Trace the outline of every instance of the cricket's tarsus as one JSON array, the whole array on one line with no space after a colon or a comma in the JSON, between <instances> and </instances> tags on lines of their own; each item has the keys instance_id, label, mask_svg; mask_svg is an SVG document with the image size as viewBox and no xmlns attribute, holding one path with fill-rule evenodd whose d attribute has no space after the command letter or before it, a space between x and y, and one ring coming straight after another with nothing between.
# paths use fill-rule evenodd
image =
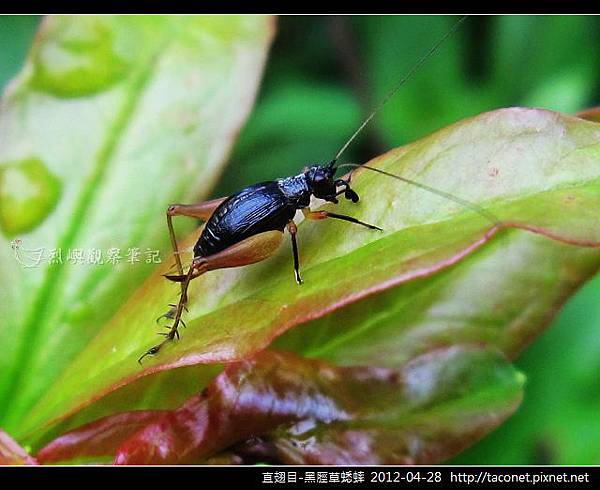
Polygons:
<instances>
[{"instance_id":1,"label":"cricket's tarsus","mask_svg":"<svg viewBox=\"0 0 600 490\"><path fill-rule=\"evenodd\" d=\"M382 231L380 227L362 221L354 217L323 210L314 211L310 209L311 196L337 205L339 195L356 204L360 196L351 187L352 172L345 178L334 178L338 169L347 167L364 168L418 187L460 204L478 213L497 225L500 221L492 213L475 204L424 184L374 167L349 163L337 164L339 157L378 112L413 75L423 63L433 55L467 17L463 16L453 26L413 67L393 88L378 106L374 109L340 149L334 159L324 165L311 165L298 175L252 185L231 196L191 205L173 204L168 207L166 213L167 223L176 263L177 274L164 276L170 280L181 284L181 293L177 305L170 305L169 311L157 319L165 318L174 320L168 333L160 333L166 337L164 341L152 347L138 359L139 364L145 357L157 354L165 343L179 337L178 328L183 310L187 308L189 283L194 279L211 270L248 265L264 260L273 254L282 243L283 232L287 229L291 236L295 281L302 285L297 238L297 228L293 218L300 209L306 218L312 220L334 219L343 221L370 229ZM202 220L206 223L194 248L194 257L188 270L184 273L172 222L172 216L186 216Z\"/></svg>"}]
</instances>

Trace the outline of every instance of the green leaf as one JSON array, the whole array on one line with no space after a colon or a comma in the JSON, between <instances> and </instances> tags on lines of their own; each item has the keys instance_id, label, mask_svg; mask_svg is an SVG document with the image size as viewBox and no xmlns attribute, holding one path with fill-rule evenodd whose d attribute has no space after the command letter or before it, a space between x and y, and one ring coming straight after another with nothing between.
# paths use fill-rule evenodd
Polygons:
<instances>
[{"instance_id":1,"label":"green leaf","mask_svg":"<svg viewBox=\"0 0 600 490\"><path fill-rule=\"evenodd\" d=\"M277 348L301 352L305 355L338 363L371 364L394 366L426 351L433 345L449 345L462 342L471 342L492 346L514 359L548 324L568 296L595 273L600 265L600 254L597 250L580 248L551 241L544 237L510 229L468 256L460 263L430 276L405 283L352 304L334 314L307 323L282 335L273 344Z\"/></svg>"},{"instance_id":2,"label":"green leaf","mask_svg":"<svg viewBox=\"0 0 600 490\"><path fill-rule=\"evenodd\" d=\"M594 279L587 283L569 302L558 315L551 328L532 345L517 361L518 368L527 373L527 388L523 403L515 415L499 429L471 450L465 451L454 464L570 464L600 464L600 419L597 415L600 401L600 386L598 375L600 369L598 323L600 316L600 275L596 275Z\"/></svg>"},{"instance_id":3,"label":"green leaf","mask_svg":"<svg viewBox=\"0 0 600 490\"><path fill-rule=\"evenodd\" d=\"M224 161L253 102L273 31L273 22L269 17L125 16L62 16L45 18L21 76L11 84L2 101L0 159L0 224L3 235L0 246L0 269L4 278L0 287L0 342L4 353L0 359L0 424L10 430L20 427L25 414L154 268L149 251L159 251L158 259L166 260L169 243L163 215L169 203L206 198L219 176ZM87 263L94 250L102 252L103 265ZM62 253L62 264L49 264L50 255L56 250ZM112 247L121 258L118 264L109 263L107 253Z\"/></svg>"},{"instance_id":4,"label":"green leaf","mask_svg":"<svg viewBox=\"0 0 600 490\"><path fill-rule=\"evenodd\" d=\"M329 328L305 330L308 347L296 338L288 346L301 353L334 359L340 363L397 363L434 345L452 345L456 330L460 341L489 341L513 356L536 335L570 294L599 268L600 251L573 246L600 246L600 224L596 210L600 201L600 125L544 110L510 109L487 113L456 124L415 143L383 155L370 164L411 178L479 204L500 218L508 226L537 232L536 236L521 230L505 230L454 202L364 170L355 174L353 186L362 197L359 205L344 203L335 209L384 227L383 234L337 222L305 222L298 227L304 286L294 284L289 243L268 261L243 268L211 272L191 284L190 309L180 341L169 345L140 368L135 359L155 342L155 320L167 303L177 298L177 287L161 278L167 266L150 278L81 353L22 422L20 435L54 424L127 383L158 371L199 363L209 364L239 360L265 348L276 338L300 324L331 314ZM374 303L360 315L352 304L372 296ZM414 304L402 298L403 288L418 300ZM375 333L381 316L383 330ZM397 295L387 304L386 294ZM416 329L406 328L405 317ZM337 345L355 337L355 343ZM186 243L192 245L197 232Z\"/></svg>"}]
</instances>

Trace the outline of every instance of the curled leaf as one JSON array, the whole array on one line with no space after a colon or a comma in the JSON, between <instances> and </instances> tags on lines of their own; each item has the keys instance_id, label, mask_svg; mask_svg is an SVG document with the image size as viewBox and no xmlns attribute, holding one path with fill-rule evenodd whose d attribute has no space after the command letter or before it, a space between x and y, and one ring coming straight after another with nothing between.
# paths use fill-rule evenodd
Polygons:
<instances>
[{"instance_id":1,"label":"curled leaf","mask_svg":"<svg viewBox=\"0 0 600 490\"><path fill-rule=\"evenodd\" d=\"M71 460L77 458L108 456L124 441L148 424L160 418L163 412L159 411L133 411L108 417L82 427L55 440L37 453L38 460L42 463Z\"/></svg>"},{"instance_id":2,"label":"curled leaf","mask_svg":"<svg viewBox=\"0 0 600 490\"><path fill-rule=\"evenodd\" d=\"M395 369L370 367L340 367L321 361L304 359L290 353L265 351L250 359L230 365L199 395L195 396L178 409L157 414L146 412L131 412L108 417L61 436L38 454L41 461L54 461L82 451L90 444L107 452L116 451L116 464L163 464L199 462L219 454L226 449L240 460L262 459L286 463L343 464L435 463L456 453L494 428L514 410L520 401L523 377L497 352L466 344L434 350L411 360ZM132 432L132 423L139 414L139 421L149 418L148 424L123 442L121 436ZM95 445L107 428L110 434L120 433L109 445Z\"/></svg>"}]
</instances>

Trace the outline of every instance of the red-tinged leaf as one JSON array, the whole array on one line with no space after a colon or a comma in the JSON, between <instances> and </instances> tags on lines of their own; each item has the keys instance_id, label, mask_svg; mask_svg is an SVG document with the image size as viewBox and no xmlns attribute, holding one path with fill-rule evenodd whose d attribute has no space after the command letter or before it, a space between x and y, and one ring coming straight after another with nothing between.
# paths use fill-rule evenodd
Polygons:
<instances>
[{"instance_id":1,"label":"red-tinged leaf","mask_svg":"<svg viewBox=\"0 0 600 490\"><path fill-rule=\"evenodd\" d=\"M596 122L600 122L600 107L594 107L578 112L576 115L577 117L591 121Z\"/></svg>"},{"instance_id":2,"label":"red-tinged leaf","mask_svg":"<svg viewBox=\"0 0 600 490\"><path fill-rule=\"evenodd\" d=\"M395 369L368 367L339 367L320 361L304 359L290 353L265 351L250 360L232 364L199 395L194 396L179 409L165 412L127 440L118 449L115 460L116 464L161 464L199 462L209 457L213 461L246 461L256 458L287 463L337 464L342 463L434 463L456 453L494 428L514 410L521 398L522 377L498 352L467 345L437 349L413 359ZM80 447L87 435L90 444L104 428L126 424L136 416L134 412L109 417L62 436L41 451L39 457L45 461L55 460L60 455L51 448L62 447L61 455L69 454L68 446Z\"/></svg>"},{"instance_id":3,"label":"red-tinged leaf","mask_svg":"<svg viewBox=\"0 0 600 490\"><path fill-rule=\"evenodd\" d=\"M428 277L405 283L347 306L343 309L290 330L274 341L272 348L302 353L305 357L316 358L337 364L395 366L438 345L473 343L499 349L510 359L515 359L547 326L566 300L587 280L596 274L600 266L600 250L572 246L549 240L545 237L516 230L506 230L485 246L471 254L458 264Z\"/></svg>"},{"instance_id":4,"label":"red-tinged leaf","mask_svg":"<svg viewBox=\"0 0 600 490\"><path fill-rule=\"evenodd\" d=\"M122 442L126 440L145 426L160 418L164 411L139 411L127 412L107 417L81 427L58 438L38 452L37 458L40 463L69 460L85 457L99 457L113 454Z\"/></svg>"},{"instance_id":5,"label":"red-tinged leaf","mask_svg":"<svg viewBox=\"0 0 600 490\"><path fill-rule=\"evenodd\" d=\"M293 280L288 243L271 258L253 266L211 272L190 285L190 308L181 340L168 345L154 358L145 358L142 370L135 361L155 340L154 320L177 295L177 288L162 277L167 265L141 287L71 365L54 387L28 414L21 425L23 434L29 435L65 419L125 385L155 372L191 365L238 361L267 347L277 337L313 320L341 313L359 301L429 277L433 280L426 285L435 312L436 278L479 250L489 251L500 235L517 241L522 235L491 226L489 221L451 201L367 171L357 172L353 185L362 197L360 204L341 203L338 210L384 227L385 233L349 228L348 223L300 223L299 233L302 268L305 282L301 288ZM403 148L395 149L371 162L373 166L414 179L483 206L510 226L524 228L570 244L600 246L599 183L600 125L543 110L505 109L470 118ZM519 279L518 285L509 280L499 282L499 293L528 297L534 302L543 299L525 326L529 332L538 332L567 296L597 270L598 253L583 254L577 247L542 247L543 238L506 258L495 276ZM468 336L479 339L492 333L486 324L500 310L498 330L516 353L533 337L510 337L509 327L523 307L514 312L510 302L477 309L476 321L468 327ZM383 337L394 349L390 356L403 356L397 317ZM483 288L466 288L454 307L457 312L470 311L478 301L471 296ZM546 269L530 279L523 264L543 262ZM553 260L546 260L549 253L557 255L565 274L555 274ZM486 270L476 259L469 268L485 276ZM409 308L412 320L423 311L415 305ZM346 339L335 339L335 327L327 338L333 345ZM439 322L438 332L448 337L447 324ZM503 251L495 248L495 261L502 261ZM366 326L352 324L353 336ZM316 344L323 339L316 334L308 338ZM418 333L432 331L425 324ZM546 288L552 291L553 298L547 298ZM419 349L432 347L426 342ZM378 313L386 315L391 307ZM367 321L376 326L376 318ZM484 300L492 298L487 291Z\"/></svg>"},{"instance_id":6,"label":"red-tinged leaf","mask_svg":"<svg viewBox=\"0 0 600 490\"><path fill-rule=\"evenodd\" d=\"M23 464L33 465L37 464L37 461L29 455L25 449L24 449L7 434L7 433L0 429L0 465L25 465Z\"/></svg>"}]
</instances>

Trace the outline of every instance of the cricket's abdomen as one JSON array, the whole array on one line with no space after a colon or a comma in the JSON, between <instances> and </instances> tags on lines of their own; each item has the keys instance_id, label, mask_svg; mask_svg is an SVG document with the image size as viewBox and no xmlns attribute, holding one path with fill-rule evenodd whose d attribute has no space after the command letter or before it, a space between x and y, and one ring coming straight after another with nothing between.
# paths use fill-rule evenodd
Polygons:
<instances>
[{"instance_id":1,"label":"cricket's abdomen","mask_svg":"<svg viewBox=\"0 0 600 490\"><path fill-rule=\"evenodd\" d=\"M228 198L218 206L206 224L194 249L194 256L207 257L223 250L245 239L263 232L276 230L283 231L289 220L293 218L297 208L290 204L276 182L263 182L246 188Z\"/></svg>"}]
</instances>

